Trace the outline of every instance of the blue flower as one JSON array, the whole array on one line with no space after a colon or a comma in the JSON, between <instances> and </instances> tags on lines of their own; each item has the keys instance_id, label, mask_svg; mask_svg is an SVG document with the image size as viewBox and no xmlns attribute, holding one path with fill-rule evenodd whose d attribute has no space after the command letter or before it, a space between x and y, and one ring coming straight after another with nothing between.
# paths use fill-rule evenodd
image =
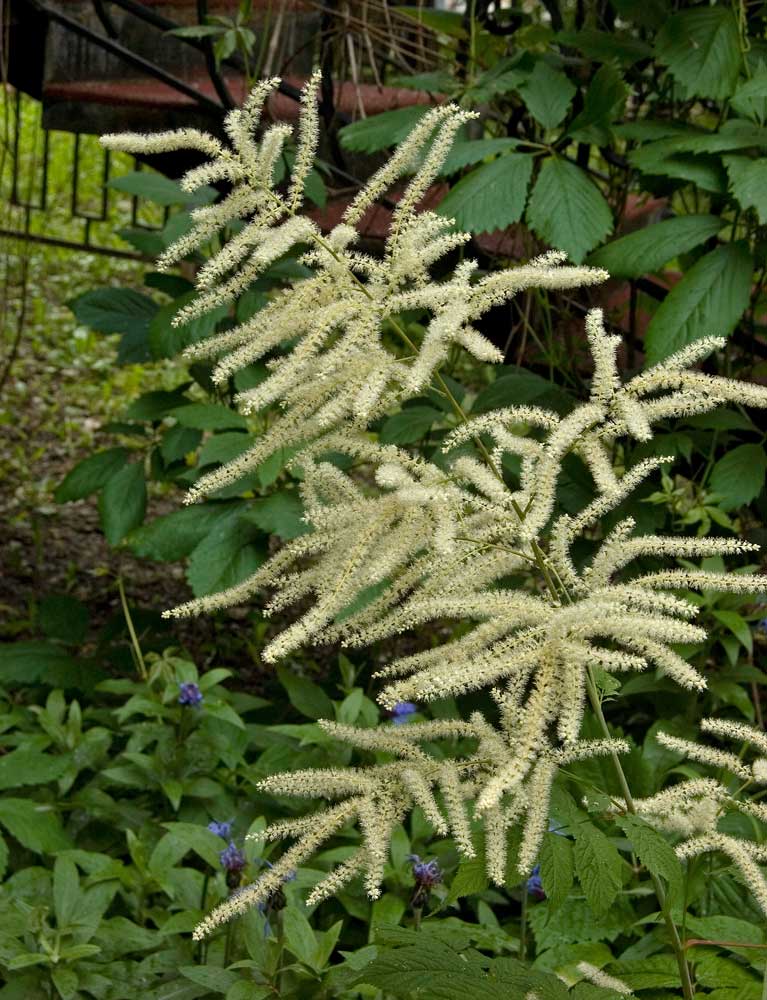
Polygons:
<instances>
[{"instance_id":1,"label":"blue flower","mask_svg":"<svg viewBox=\"0 0 767 1000\"><path fill-rule=\"evenodd\" d=\"M415 889L411 901L411 905L414 910L420 910L427 903L431 890L443 881L443 874L436 859L425 861L415 854L407 855L412 865L412 873L415 880Z\"/></svg>"},{"instance_id":2,"label":"blue flower","mask_svg":"<svg viewBox=\"0 0 767 1000\"><path fill-rule=\"evenodd\" d=\"M207 829L212 833L227 841L230 837L232 822L230 821L220 822L213 820L208 824Z\"/></svg>"},{"instance_id":3,"label":"blue flower","mask_svg":"<svg viewBox=\"0 0 767 1000\"><path fill-rule=\"evenodd\" d=\"M228 845L219 855L220 862L225 871L229 874L233 873L238 874L245 868L247 862L245 856L236 846L232 840Z\"/></svg>"},{"instance_id":4,"label":"blue flower","mask_svg":"<svg viewBox=\"0 0 767 1000\"><path fill-rule=\"evenodd\" d=\"M190 682L179 683L179 692L178 703L183 706L188 706L195 707L200 705L203 701L203 695L196 683Z\"/></svg>"},{"instance_id":5,"label":"blue flower","mask_svg":"<svg viewBox=\"0 0 767 1000\"><path fill-rule=\"evenodd\" d=\"M409 716L418 711L417 705L411 702L397 702L394 706L391 712L391 717L394 724L399 725L407 722Z\"/></svg>"},{"instance_id":6,"label":"blue flower","mask_svg":"<svg viewBox=\"0 0 767 1000\"><path fill-rule=\"evenodd\" d=\"M443 874L436 859L428 861L423 861L417 854L412 854L407 857L412 863L412 873L419 888L424 888L429 889L443 881Z\"/></svg>"},{"instance_id":7,"label":"blue flower","mask_svg":"<svg viewBox=\"0 0 767 1000\"><path fill-rule=\"evenodd\" d=\"M546 898L540 874L540 865L536 865L526 883L527 892L532 895L535 899L541 900Z\"/></svg>"},{"instance_id":8,"label":"blue flower","mask_svg":"<svg viewBox=\"0 0 767 1000\"><path fill-rule=\"evenodd\" d=\"M767 633L767 617L766 617L759 620L757 624L757 628L763 633Z\"/></svg>"}]
</instances>

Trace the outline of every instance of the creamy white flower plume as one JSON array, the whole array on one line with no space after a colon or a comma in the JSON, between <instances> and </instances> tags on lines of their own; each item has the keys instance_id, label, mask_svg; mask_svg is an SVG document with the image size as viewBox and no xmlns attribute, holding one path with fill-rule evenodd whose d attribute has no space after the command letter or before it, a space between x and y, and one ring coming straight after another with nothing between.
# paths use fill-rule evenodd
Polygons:
<instances>
[{"instance_id":1,"label":"creamy white flower plume","mask_svg":"<svg viewBox=\"0 0 767 1000\"><path fill-rule=\"evenodd\" d=\"M434 644L411 647L378 670L384 709L409 700L421 705L486 689L495 703L493 716L363 728L324 721L324 730L374 760L371 765L273 774L259 785L264 792L326 802L326 808L273 823L267 836L292 842L268 872L216 908L195 931L198 936L270 897L290 873L343 831L347 851L308 897L316 904L360 876L371 898L381 892L393 830L417 807L439 836L450 835L462 856L474 857L476 832L484 829L487 875L498 884L506 882L508 830L522 827L518 875L530 874L547 828L552 787L560 769L576 761L628 751L625 741L585 739L583 721L594 668L613 674L654 670L691 692L705 687L706 677L679 654L678 645L702 642L706 631L692 621L698 610L679 590L745 593L761 588L752 576L696 568L696 561L713 556L740 558L754 548L738 540L637 535L634 521L625 517L606 532L598 527L666 458L650 458L626 469L615 445L622 439L649 442L659 421L708 411L725 402L767 406L767 388L703 374L692 367L724 341L706 337L624 383L617 372L617 339L606 331L601 310L587 313L586 332L594 363L590 396L564 413L521 403L468 419L439 370L460 351L483 363L499 363L504 355L479 331L479 319L527 289L566 289L604 281L604 271L568 266L558 250L504 271L481 274L475 261L463 259L436 279L431 268L468 240L447 219L417 209L468 114L450 103L430 109L351 203L342 222L325 235L300 209L319 138L316 72L304 87L292 172L284 188L274 185L274 168L291 134L286 125L261 126L262 106L278 81L260 81L244 106L226 115L226 143L198 130L105 137L107 147L145 154L189 147L208 158L180 181L187 192L213 182L231 185L219 201L192 210L192 228L165 252L159 266L167 268L202 248L212 253L197 275L197 295L174 318L178 325L231 305L278 259L298 250L311 275L278 292L252 317L189 347L187 358L214 360L213 380L222 387L254 362L264 363L268 377L235 397L244 415L269 412L269 420L244 455L200 478L189 491L190 502L234 483L282 448L295 450L307 532L288 542L250 577L227 590L186 603L169 613L183 617L259 598L269 615L298 605L300 614L268 643L263 658L271 663L314 641L364 646L405 633L434 636ZM713 849L728 854L767 913L767 889L757 867L766 851L718 831L718 818L729 808L765 822L767 806L732 794L726 782L701 776L637 801L638 814L668 834L685 838L676 848L682 860ZM740 740L757 752L755 758L660 735L661 742L702 765L723 768L742 782L767 784L767 737L740 723L706 720L703 728L713 736ZM428 460L376 440L369 428L414 395L428 392L438 409L434 422L445 449ZM381 259L359 250L356 225L379 196L406 176ZM559 509L564 470L570 462L581 463L591 475L592 493L569 515ZM511 488L505 473L510 456L520 461L519 482ZM665 561L666 569L636 569L646 559ZM352 463L348 474L336 466L338 452ZM508 585L523 572L530 586ZM448 622L462 625L451 639Z\"/></svg>"}]
</instances>

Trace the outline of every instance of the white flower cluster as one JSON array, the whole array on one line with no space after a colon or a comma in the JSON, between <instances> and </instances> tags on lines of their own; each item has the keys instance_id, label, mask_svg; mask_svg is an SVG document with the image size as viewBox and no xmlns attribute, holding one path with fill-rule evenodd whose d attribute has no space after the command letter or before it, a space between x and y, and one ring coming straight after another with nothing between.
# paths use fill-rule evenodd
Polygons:
<instances>
[{"instance_id":1,"label":"white flower cluster","mask_svg":"<svg viewBox=\"0 0 767 1000\"><path fill-rule=\"evenodd\" d=\"M136 153L156 153L190 147L211 157L208 162L187 172L180 185L189 192L211 182L229 181L233 189L221 202L192 210L195 226L168 249L157 265L165 269L207 244L226 227L245 223L197 273L197 297L174 317L174 324L181 325L239 297L272 263L297 246L309 247L303 258L315 274L283 291L245 323L189 347L185 354L189 359L218 358L212 379L219 384L257 360L265 359L271 375L259 385L236 398L243 413L252 413L279 402L280 413L250 451L198 481L187 496L190 502L235 481L279 448L315 439L331 430L352 425L361 428L425 386L456 343L482 361L502 361L500 353L473 325L484 313L528 288L571 288L602 281L606 272L588 267L563 267L564 254L549 254L525 266L475 280L476 263L464 260L445 281L434 282L430 267L469 238L453 231L452 222L431 212L418 212L416 207L440 169L458 129L473 116L450 104L429 110L398 150L359 193L339 225L324 237L314 222L298 214L319 138L316 97L321 76L317 72L304 87L298 133L298 147L287 194L280 193L273 183L273 171L291 129L279 123L268 127L259 143L254 136L264 101L278 80L259 82L244 107L229 112L225 124L231 147L192 128L146 136L131 134L103 136L106 148ZM419 164L398 201L382 260L353 249L358 236L355 225L381 194ZM426 310L431 318L417 347L396 319L405 310ZM287 340L293 344L287 353L275 353Z\"/></svg>"},{"instance_id":2,"label":"white flower cluster","mask_svg":"<svg viewBox=\"0 0 767 1000\"><path fill-rule=\"evenodd\" d=\"M315 75L305 88L293 174L284 195L272 183L273 169L289 130L273 124L255 139L262 104L276 81L264 81L225 123L231 146L192 129L153 136L106 136L108 147L146 153L188 146L210 158L183 178L184 188L227 180L233 190L215 205L195 210L193 230L171 247L161 263L167 267L236 222L243 223L198 273L199 296L176 317L183 323L239 296L273 261L300 245L313 275L276 295L254 318L189 349L189 357L217 357L214 380L220 383L258 359L266 359L269 377L237 399L246 414L278 403L277 415L249 452L195 484L190 500L238 479L283 445L297 445L308 533L289 542L249 579L224 592L187 603L169 613L186 616L235 604L269 591L268 613L299 604L306 610L264 650L271 662L311 642L337 642L357 647L448 620L472 624L455 639L396 659L381 670L383 707L407 700L425 703L483 688L492 694L497 717L361 729L324 723L338 739L377 754L375 767L293 772L270 777L261 786L276 794L330 800L327 809L273 825L269 836L293 841L272 869L206 917L197 935L270 896L286 875L346 825L359 827L359 846L311 892L312 902L326 898L359 873L371 897L379 893L393 828L417 805L438 834L450 834L464 856L473 856L472 822L484 826L488 875L500 885L505 881L507 831L521 824L520 876L532 870L548 823L550 792L559 768L573 761L626 750L622 740L583 740L581 728L593 667L611 673L655 669L688 690L700 690L707 682L673 647L705 638L693 620L698 608L673 593L681 589L752 592L753 577L695 569L689 560L746 553L753 547L737 540L636 535L629 517L605 533L584 566L571 555L576 539L599 536L599 523L666 459L649 459L622 471L615 466L615 443L625 437L647 442L661 419L704 412L728 400L765 407L767 390L703 374L692 367L723 342L705 337L623 384L616 366L617 339L606 332L600 310L589 312L585 326L595 365L590 398L565 415L538 406L511 406L468 420L438 373L455 345L484 362L502 360L474 324L488 310L528 288L568 288L603 280L604 272L563 266L564 255L553 253L516 268L479 277L474 261L462 261L443 280L432 279L431 265L467 240L436 214L416 211L467 114L449 104L430 110L356 198L340 224L326 235L298 211L318 141ZM751 880L761 853L716 831L716 817L729 791L711 778L677 785L637 804L640 813L664 830L686 836L679 857L723 849ZM367 426L434 380L453 406L457 421L439 457L429 461L373 440ZM412 173L397 205L382 258L375 259L354 248L359 220L382 191ZM767 747L730 723L708 722L708 732L754 741L762 756L749 767L732 754L684 745L689 755L751 781L767 781ZM559 514L556 501L567 456L580 458L592 475L594 498L576 515ZM508 578L524 569L535 573L542 588L509 588ZM411 336L399 317L411 309L427 315L422 332ZM683 565L647 572L632 565L645 558L685 560ZM510 457L522 460L519 485L510 488L503 473ZM356 471L344 473L327 457L335 451L351 457ZM473 752L449 754L454 739L473 741ZM736 807L761 819L767 807L739 802ZM436 740L448 744L448 754L430 749Z\"/></svg>"},{"instance_id":3,"label":"white flower cluster","mask_svg":"<svg viewBox=\"0 0 767 1000\"><path fill-rule=\"evenodd\" d=\"M486 802L484 793L496 778L495 756L507 753L511 732L495 729L477 712L468 721L444 720L368 729L322 721L323 729L351 746L392 757L391 762L365 768L313 769L276 774L260 782L260 789L282 796L329 800L332 804L322 811L275 823L265 832L268 839L290 838L295 841L266 874L212 911L194 933L201 939L215 926L267 899L294 868L351 822L359 825L362 844L313 888L307 903L316 904L342 889L350 880L361 874L370 898L379 896L393 830L418 805L437 833L450 836L463 857L474 858L470 805L484 821L486 866L490 879L502 886L506 878L508 830L513 824L524 824L524 839L518 867L529 873L549 825L548 804L551 785L558 768L578 760L629 750L622 740L579 741L566 748L542 750L535 766L509 789L503 805L493 793ZM437 759L422 749L421 744L458 738L476 740L476 751L469 757Z\"/></svg>"},{"instance_id":4,"label":"white flower cluster","mask_svg":"<svg viewBox=\"0 0 767 1000\"><path fill-rule=\"evenodd\" d=\"M718 828L719 820L728 812L738 812L767 824L767 805L740 796L752 785L767 786L767 736L762 730L737 721L708 718L701 721L701 730L724 739L731 739L742 744L739 755L660 732L656 739L664 747L707 766L733 775L740 784L735 790L721 778L691 778L672 786L649 798L633 800L636 811L654 827L682 838L676 847L676 853L680 860L688 860L702 854L716 852L728 856L767 918L767 882L758 865L767 862L767 845L722 832ZM746 763L749 747L757 752L751 763Z\"/></svg>"}]
</instances>

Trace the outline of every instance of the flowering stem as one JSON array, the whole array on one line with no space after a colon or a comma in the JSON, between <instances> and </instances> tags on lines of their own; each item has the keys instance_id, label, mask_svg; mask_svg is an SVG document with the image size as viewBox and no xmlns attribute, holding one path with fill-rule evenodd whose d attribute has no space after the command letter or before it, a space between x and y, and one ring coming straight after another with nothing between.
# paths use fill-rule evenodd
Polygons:
<instances>
[{"instance_id":1,"label":"flowering stem","mask_svg":"<svg viewBox=\"0 0 767 1000\"><path fill-rule=\"evenodd\" d=\"M668 905L664 888L659 879L650 873L656 895L671 941L679 969L685 1000L694 1000L694 992L683 946ZM603 711L590 665L586 671L588 696L606 739L612 739ZM553 600L558 603L560 599L560 594L548 571L546 556L536 540L532 540L531 545L534 558ZM636 809L626 777L617 754L612 751L611 758L628 811L636 815ZM465 423L468 419L460 404L453 396L437 371L436 376L445 392L457 416ZM486 447L479 439L475 437L475 442L492 472L503 483L502 476ZM526 930L526 916L527 898L525 893L522 905L522 920L520 934L520 958L524 958ZM512 505L521 523L526 513L514 500ZM562 587L562 598L569 600L566 588ZM767 993L762 998L767 1000ZM767 984L767 969L765 975Z\"/></svg>"},{"instance_id":2,"label":"flowering stem","mask_svg":"<svg viewBox=\"0 0 767 1000\"><path fill-rule=\"evenodd\" d=\"M694 1000L694 993L682 943L670 912L663 887L659 879L650 873L658 900L671 940L678 964L685 1000ZM549 573L546 556L534 538L531 543L534 560L540 571L553 601L559 604L560 594ZM610 739L611 735L603 712L590 666L587 670L587 689L592 706L606 738ZM613 752L611 756L617 777L629 812L636 814L636 809L625 775L617 755ZM463 423L468 422L468 417L440 373L436 370L434 377L459 420ZM503 477L486 446L477 435L473 441L490 469L499 481L503 483ZM520 957L524 957L526 930L526 913L527 899L525 894L522 905L522 921L520 939ZM415 351L415 346L408 334L394 318L388 317L394 329L409 348ZM342 257L319 235L314 235L314 241L340 263ZM349 267L349 272L367 298L373 300L373 295ZM525 519L525 511L513 500L513 507L521 523ZM568 599L564 587L562 597ZM762 999L767 1000L767 994Z\"/></svg>"},{"instance_id":3,"label":"flowering stem","mask_svg":"<svg viewBox=\"0 0 767 1000\"><path fill-rule=\"evenodd\" d=\"M664 888L659 878L650 872L655 892L671 942L678 966L685 1000L694 1000L694 994L689 967L687 963L682 942L670 911ZM602 707L591 666L588 666L586 672L586 687L594 713L606 738L612 738ZM637 810L623 768L616 753L612 752L611 757L614 768L628 812L636 816ZM763 1000L767 1000L767 996L763 996Z\"/></svg>"}]
</instances>

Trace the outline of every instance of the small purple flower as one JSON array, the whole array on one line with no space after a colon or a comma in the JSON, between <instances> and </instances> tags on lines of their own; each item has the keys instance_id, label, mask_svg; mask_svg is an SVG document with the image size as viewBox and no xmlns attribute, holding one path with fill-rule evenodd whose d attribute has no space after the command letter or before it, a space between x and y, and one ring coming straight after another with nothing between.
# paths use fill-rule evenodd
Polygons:
<instances>
[{"instance_id":1,"label":"small purple flower","mask_svg":"<svg viewBox=\"0 0 767 1000\"><path fill-rule=\"evenodd\" d=\"M227 874L239 874L245 867L247 862L245 856L236 846L232 840L228 845L219 855L220 862Z\"/></svg>"},{"instance_id":2,"label":"small purple flower","mask_svg":"<svg viewBox=\"0 0 767 1000\"><path fill-rule=\"evenodd\" d=\"M429 889L443 881L443 874L436 859L428 861L422 861L419 855L413 854L407 856L412 863L412 873L418 886Z\"/></svg>"},{"instance_id":3,"label":"small purple flower","mask_svg":"<svg viewBox=\"0 0 767 1000\"><path fill-rule=\"evenodd\" d=\"M425 861L415 854L407 855L412 864L412 872L416 885L411 901L411 906L416 910L421 909L427 901L432 889L443 881L443 874L436 859Z\"/></svg>"},{"instance_id":4,"label":"small purple flower","mask_svg":"<svg viewBox=\"0 0 767 1000\"><path fill-rule=\"evenodd\" d=\"M526 888L528 893L538 900L546 899L540 874L540 865L536 865L526 883Z\"/></svg>"},{"instance_id":5,"label":"small purple flower","mask_svg":"<svg viewBox=\"0 0 767 1000\"><path fill-rule=\"evenodd\" d=\"M232 822L228 821L220 822L213 820L208 824L207 829L212 833L225 840L229 840L231 832Z\"/></svg>"},{"instance_id":6,"label":"small purple flower","mask_svg":"<svg viewBox=\"0 0 767 1000\"><path fill-rule=\"evenodd\" d=\"M757 628L763 633L767 633L767 617L766 617L759 620L757 624Z\"/></svg>"},{"instance_id":7,"label":"small purple flower","mask_svg":"<svg viewBox=\"0 0 767 1000\"><path fill-rule=\"evenodd\" d=\"M179 683L179 692L178 703L183 706L198 707L203 701L203 695L196 683L190 682Z\"/></svg>"},{"instance_id":8,"label":"small purple flower","mask_svg":"<svg viewBox=\"0 0 767 1000\"><path fill-rule=\"evenodd\" d=\"M396 725L400 725L407 722L409 717L418 711L417 705L411 702L397 702L391 711L392 722Z\"/></svg>"}]
</instances>

